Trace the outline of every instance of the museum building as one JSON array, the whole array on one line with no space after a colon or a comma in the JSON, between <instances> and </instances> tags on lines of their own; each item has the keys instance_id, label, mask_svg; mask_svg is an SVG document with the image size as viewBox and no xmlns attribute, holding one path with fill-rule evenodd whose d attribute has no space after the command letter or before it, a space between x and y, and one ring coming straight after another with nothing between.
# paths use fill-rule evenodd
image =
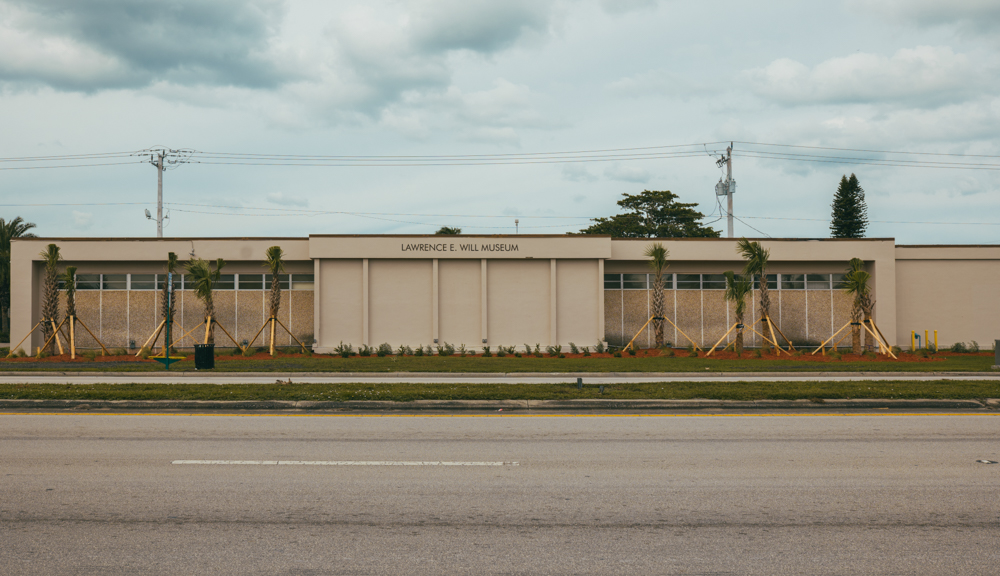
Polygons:
<instances>
[{"instance_id":1,"label":"museum building","mask_svg":"<svg viewBox=\"0 0 1000 576\"><path fill-rule=\"evenodd\" d=\"M40 319L44 267L41 254L51 242L61 249L60 273L68 265L77 266L77 314L107 347L139 348L158 325L166 254L174 251L182 261L194 257L227 262L214 293L217 321L240 342L253 338L267 318L267 294L272 280L264 268L264 251L275 244L284 250L286 272L280 279L283 291L279 320L317 352L330 352L341 343L414 347L448 343L478 351L484 346L592 346L600 341L619 346L629 341L652 315L651 276L644 250L659 241L670 251L664 289L666 313L665 340L680 348L687 345L686 335L704 347L713 345L736 320L732 304L724 300L725 272L742 270L735 239L709 238L625 239L593 235L314 235L296 238L34 238L13 240L11 260L11 341L19 341ZM872 277L876 321L889 343L909 347L911 331L937 330L941 347L960 341L988 343L1000 336L1000 245L896 245L893 239L767 239L759 240L770 252L771 319L791 341L803 344L822 342L849 321L852 298L839 287L850 258L861 258ZM180 335L204 321L203 308L182 275L177 284L174 333ZM654 345L651 325L636 339L641 348ZM21 348L34 350L43 343L37 332ZM744 321L756 322L758 291ZM97 346L91 337L80 334L79 347ZM750 333L745 344L759 347L760 338ZM276 345L292 345L291 337L278 335ZM194 334L177 346L186 347L196 343ZM217 346L232 345L217 334Z\"/></svg>"}]
</instances>

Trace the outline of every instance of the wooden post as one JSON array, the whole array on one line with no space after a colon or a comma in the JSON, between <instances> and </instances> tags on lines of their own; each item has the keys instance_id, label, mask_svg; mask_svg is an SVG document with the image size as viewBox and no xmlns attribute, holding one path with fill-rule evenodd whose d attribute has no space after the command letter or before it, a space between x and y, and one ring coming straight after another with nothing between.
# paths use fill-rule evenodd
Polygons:
<instances>
[{"instance_id":1,"label":"wooden post","mask_svg":"<svg viewBox=\"0 0 1000 576\"><path fill-rule=\"evenodd\" d=\"M211 316L207 317L205 322L206 326L205 334L204 339L204 344L208 345L208 341L211 330L212 323L213 321Z\"/></svg>"},{"instance_id":2,"label":"wooden post","mask_svg":"<svg viewBox=\"0 0 1000 576\"><path fill-rule=\"evenodd\" d=\"M159 336L160 332L166 321L164 318L154 331L152 335L145 342L140 349L135 355L136 358L141 354L142 350L151 345L151 343L155 343L155 339Z\"/></svg>"},{"instance_id":3,"label":"wooden post","mask_svg":"<svg viewBox=\"0 0 1000 576\"><path fill-rule=\"evenodd\" d=\"M75 359L76 354L75 339L75 321L74 323L75 317L70 315L69 320L69 332L70 350L71 360Z\"/></svg>"},{"instance_id":4,"label":"wooden post","mask_svg":"<svg viewBox=\"0 0 1000 576\"><path fill-rule=\"evenodd\" d=\"M102 351L102 356L109 355L109 354L102 342L94 335L82 320L76 318L76 321L80 323L84 328L91 336L101 347Z\"/></svg>"},{"instance_id":5,"label":"wooden post","mask_svg":"<svg viewBox=\"0 0 1000 576\"><path fill-rule=\"evenodd\" d=\"M58 343L58 332L61 327L66 320L65 319L58 325L60 326L56 327L54 321L52 323L55 328L52 335L48 338L42 346L41 349L44 350L54 338L55 338ZM63 351L61 344L59 346L61 355Z\"/></svg>"},{"instance_id":6,"label":"wooden post","mask_svg":"<svg viewBox=\"0 0 1000 576\"><path fill-rule=\"evenodd\" d=\"M55 341L58 347L60 355L66 354L64 348L58 336L58 332L59 328L57 328L54 319L50 319L49 321L53 327L54 331ZM60 328L65 321L65 319L59 324Z\"/></svg>"}]
</instances>

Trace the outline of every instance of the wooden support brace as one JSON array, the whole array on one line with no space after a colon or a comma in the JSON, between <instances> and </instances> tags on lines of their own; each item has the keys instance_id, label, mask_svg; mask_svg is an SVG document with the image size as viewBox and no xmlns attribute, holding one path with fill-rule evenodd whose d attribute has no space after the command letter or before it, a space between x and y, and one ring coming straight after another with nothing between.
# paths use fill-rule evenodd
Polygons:
<instances>
[{"instance_id":1,"label":"wooden support brace","mask_svg":"<svg viewBox=\"0 0 1000 576\"><path fill-rule=\"evenodd\" d=\"M77 318L76 320L100 346L102 350L102 355L109 355L108 351L103 344L92 332L81 319Z\"/></svg>"},{"instance_id":2,"label":"wooden support brace","mask_svg":"<svg viewBox=\"0 0 1000 576\"><path fill-rule=\"evenodd\" d=\"M704 351L699 345L678 327L668 318L664 317L664 321L665 320L669 323L694 346L696 350Z\"/></svg>"},{"instance_id":3,"label":"wooden support brace","mask_svg":"<svg viewBox=\"0 0 1000 576\"><path fill-rule=\"evenodd\" d=\"M40 327L42 322L38 322L16 346L10 348L7 356L8 358L13 356L15 352L23 343L36 329Z\"/></svg>"},{"instance_id":4,"label":"wooden support brace","mask_svg":"<svg viewBox=\"0 0 1000 576\"><path fill-rule=\"evenodd\" d=\"M876 340L879 344L880 347L884 347L886 354L890 356L894 359L898 359L894 353L891 350L887 343L883 342L878 335L872 329L867 326L867 322L862 324L865 328ZM868 321L872 324L874 322Z\"/></svg>"},{"instance_id":5,"label":"wooden support brace","mask_svg":"<svg viewBox=\"0 0 1000 576\"><path fill-rule=\"evenodd\" d=\"M784 340L785 340L789 347L789 352L795 350L793 343L788 339L778 327L773 324L773 323L768 316L768 322L771 326L772 332L772 337L775 330ZM777 341L777 337L774 337L774 340Z\"/></svg>"},{"instance_id":6,"label":"wooden support brace","mask_svg":"<svg viewBox=\"0 0 1000 576\"><path fill-rule=\"evenodd\" d=\"M837 335L850 325L850 322L848 322L838 330L829 338L822 343L818 348L811 353L813 355L822 349L825 356L825 345L835 338Z\"/></svg>"},{"instance_id":7,"label":"wooden support brace","mask_svg":"<svg viewBox=\"0 0 1000 576\"><path fill-rule=\"evenodd\" d=\"M221 323L213 322L220 327L220 328L225 334L237 346L235 347L239 348L242 352L244 349L228 332Z\"/></svg>"},{"instance_id":8,"label":"wooden support brace","mask_svg":"<svg viewBox=\"0 0 1000 576\"><path fill-rule=\"evenodd\" d=\"M717 346L740 324L734 323L726 332L711 348L706 354L706 357L711 355L714 351ZM723 351L728 348L728 344L723 350Z\"/></svg>"},{"instance_id":9,"label":"wooden support brace","mask_svg":"<svg viewBox=\"0 0 1000 576\"><path fill-rule=\"evenodd\" d=\"M205 323L204 322L200 323L183 335L178 339L170 344L171 349L173 347L187 337L193 332L199 328ZM194 341L197 343L197 340Z\"/></svg>"},{"instance_id":10,"label":"wooden support brace","mask_svg":"<svg viewBox=\"0 0 1000 576\"><path fill-rule=\"evenodd\" d=\"M761 337L765 341L775 347L779 352L791 355L789 352L781 348L777 343L773 341L763 334L754 329L755 328L750 327L750 330Z\"/></svg>"},{"instance_id":11,"label":"wooden support brace","mask_svg":"<svg viewBox=\"0 0 1000 576\"><path fill-rule=\"evenodd\" d=\"M290 337L298 343L302 349L304 353L307 351L305 345L295 337L289 329L283 325L283 323L275 318L275 321L288 333Z\"/></svg>"},{"instance_id":12,"label":"wooden support brace","mask_svg":"<svg viewBox=\"0 0 1000 576\"><path fill-rule=\"evenodd\" d=\"M632 347L635 340L646 328L653 319L651 316L630 341L622 350L627 350Z\"/></svg>"},{"instance_id":13,"label":"wooden support brace","mask_svg":"<svg viewBox=\"0 0 1000 576\"><path fill-rule=\"evenodd\" d=\"M155 340L159 335L161 330L165 324L166 320L164 319L154 330L152 334L142 346L139 351L135 355L136 358L141 354L143 349L144 349L152 343L150 342L155 342Z\"/></svg>"},{"instance_id":14,"label":"wooden support brace","mask_svg":"<svg viewBox=\"0 0 1000 576\"><path fill-rule=\"evenodd\" d=\"M252 339L248 343L245 348L249 348L252 347L257 338L263 331L268 325L269 320L264 323Z\"/></svg>"},{"instance_id":15,"label":"wooden support brace","mask_svg":"<svg viewBox=\"0 0 1000 576\"><path fill-rule=\"evenodd\" d=\"M50 319L49 322L51 322L54 328L53 333L45 342L42 347L42 350L45 350L54 337L58 343L58 331L61 327L65 319L56 327L54 321ZM60 354L64 353L61 343L59 344Z\"/></svg>"}]
</instances>

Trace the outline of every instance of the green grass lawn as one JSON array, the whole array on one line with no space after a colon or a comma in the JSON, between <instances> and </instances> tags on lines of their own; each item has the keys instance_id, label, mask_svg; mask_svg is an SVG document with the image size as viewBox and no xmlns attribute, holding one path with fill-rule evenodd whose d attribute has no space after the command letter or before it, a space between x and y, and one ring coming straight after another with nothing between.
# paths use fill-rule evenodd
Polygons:
<instances>
[{"instance_id":1,"label":"green grass lawn","mask_svg":"<svg viewBox=\"0 0 1000 576\"><path fill-rule=\"evenodd\" d=\"M331 356L293 357L279 357L272 359L248 359L240 357L218 357L213 372L429 372L504 373L537 372L701 372L710 371L733 372L793 372L797 371L884 372L989 371L994 362L993 354L943 355L939 361L906 361L907 355L901 355L901 362L863 361L816 362L805 360L806 356L778 360L764 359L720 360L709 358L670 357L575 358L497 357L426 357L353 357L345 359ZM95 362L68 363L32 362L0 362L0 371L99 371L148 372L165 370L159 363L101 362L99 356ZM193 356L188 360L172 365L171 370L189 371L194 369Z\"/></svg>"},{"instance_id":2,"label":"green grass lawn","mask_svg":"<svg viewBox=\"0 0 1000 576\"><path fill-rule=\"evenodd\" d=\"M52 384L0 385L0 399L157 400L276 400L321 401L377 400L398 401L427 400L543 400L570 399L716 399L723 400L870 399L979 399L1000 397L1000 383L939 380L928 382L861 382L705 383L679 382L605 385L603 395L597 385L585 385L582 391L572 384L537 385L409 384L287 384L283 385L135 384L59 385Z\"/></svg>"}]
</instances>

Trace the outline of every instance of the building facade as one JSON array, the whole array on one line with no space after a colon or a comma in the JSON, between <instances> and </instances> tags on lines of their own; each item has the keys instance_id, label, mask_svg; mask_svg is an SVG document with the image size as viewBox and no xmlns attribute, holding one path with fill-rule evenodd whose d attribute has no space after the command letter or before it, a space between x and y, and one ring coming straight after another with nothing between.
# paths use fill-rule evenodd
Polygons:
<instances>
[{"instance_id":1,"label":"building facade","mask_svg":"<svg viewBox=\"0 0 1000 576\"><path fill-rule=\"evenodd\" d=\"M298 338L311 343L317 352L330 352L342 342L353 346L463 344L470 350L500 346L625 344L651 316L651 275L644 252L652 242L661 242L670 251L665 286L666 315L677 327L665 326L665 340L678 347L688 344L682 332L702 346L714 344L736 320L731 305L724 300L724 271L743 269L734 239L615 239L605 236L568 235L458 236L377 236L313 235L306 238L217 238L129 239L56 238L16 239L12 245L11 340L16 343L40 320L43 265L40 254L50 242L59 246L63 258L60 267L77 266L77 314L108 347L140 348L159 323L159 300L167 254L227 261L214 296L217 320L239 341L251 340L266 320L270 277L264 273L264 252L270 245L283 247L287 270L280 280L284 291L279 317ZM794 343L819 343L849 321L851 299L839 286L850 258L862 258L872 276L876 321L889 342L908 347L911 331L938 330L940 346L962 341L990 342L1000 334L1000 305L992 295L1000 280L1000 246L899 246L891 239L761 239L770 252L771 319ZM175 338L204 321L203 308L181 276L175 304ZM654 345L651 326L636 339L641 347ZM757 290L745 321L757 321ZM32 351L43 342L37 334L21 347ZM88 336L81 336L80 346L97 346ZM289 336L278 336L275 344L291 345ZM750 334L746 345L759 346L759 337ZM227 346L228 340L217 333L216 345ZM197 343L191 334L179 346Z\"/></svg>"}]
</instances>

